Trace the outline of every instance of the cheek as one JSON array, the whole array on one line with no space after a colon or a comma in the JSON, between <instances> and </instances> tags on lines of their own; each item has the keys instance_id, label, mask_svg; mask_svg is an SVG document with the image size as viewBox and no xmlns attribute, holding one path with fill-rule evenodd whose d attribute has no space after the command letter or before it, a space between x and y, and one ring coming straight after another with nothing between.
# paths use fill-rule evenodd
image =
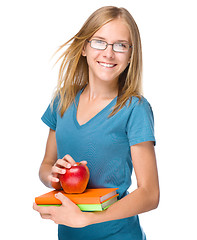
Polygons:
<instances>
[{"instance_id":1,"label":"cheek","mask_svg":"<svg viewBox=\"0 0 197 240\"><path fill-rule=\"evenodd\" d=\"M128 66L129 62L130 59L128 58L123 58L125 59L121 59L120 62L122 62L122 68L124 69Z\"/></svg>"},{"instance_id":2,"label":"cheek","mask_svg":"<svg viewBox=\"0 0 197 240\"><path fill-rule=\"evenodd\" d=\"M91 65L92 61L92 60L89 55L87 56L86 57L86 58L88 66L91 66L92 64Z\"/></svg>"},{"instance_id":3,"label":"cheek","mask_svg":"<svg viewBox=\"0 0 197 240\"><path fill-rule=\"evenodd\" d=\"M86 50L86 56L88 65L92 65L95 61L96 62L99 56L100 52L95 51L93 52L87 52Z\"/></svg>"}]
</instances>

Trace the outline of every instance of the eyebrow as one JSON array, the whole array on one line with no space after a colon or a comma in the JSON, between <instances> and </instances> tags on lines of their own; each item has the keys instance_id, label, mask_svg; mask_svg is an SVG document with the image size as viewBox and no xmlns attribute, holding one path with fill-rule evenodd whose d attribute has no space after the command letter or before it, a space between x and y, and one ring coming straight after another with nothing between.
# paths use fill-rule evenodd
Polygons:
<instances>
[{"instance_id":1,"label":"eyebrow","mask_svg":"<svg viewBox=\"0 0 197 240\"><path fill-rule=\"evenodd\" d=\"M94 39L100 39L106 41L106 39L102 37L98 36L95 36L91 38ZM120 42L130 43L128 42L130 41L124 40L119 40L115 41L115 43Z\"/></svg>"}]
</instances>

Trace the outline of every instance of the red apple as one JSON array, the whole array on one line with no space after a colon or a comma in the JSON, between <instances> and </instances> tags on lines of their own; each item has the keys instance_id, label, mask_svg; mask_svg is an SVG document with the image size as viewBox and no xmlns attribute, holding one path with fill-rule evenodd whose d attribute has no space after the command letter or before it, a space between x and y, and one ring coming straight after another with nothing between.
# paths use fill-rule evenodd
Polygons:
<instances>
[{"instance_id":1,"label":"red apple","mask_svg":"<svg viewBox=\"0 0 197 240\"><path fill-rule=\"evenodd\" d=\"M77 166L73 166L69 169L66 169L66 173L64 174L60 174L59 177L61 185L63 189L66 193L80 193L84 192L87 186L89 179L90 174L87 166L80 163L77 163Z\"/></svg>"}]
</instances>

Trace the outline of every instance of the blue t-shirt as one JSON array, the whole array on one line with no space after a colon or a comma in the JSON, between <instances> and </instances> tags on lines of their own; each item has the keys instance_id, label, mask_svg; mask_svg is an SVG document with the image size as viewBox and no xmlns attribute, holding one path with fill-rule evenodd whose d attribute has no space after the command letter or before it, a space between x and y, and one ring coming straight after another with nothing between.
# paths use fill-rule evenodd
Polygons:
<instances>
[{"instance_id":1,"label":"blue t-shirt","mask_svg":"<svg viewBox=\"0 0 197 240\"><path fill-rule=\"evenodd\" d=\"M129 100L123 108L112 117L108 117L117 101L117 97L112 100L107 106L85 124L79 125L76 117L79 98L82 91L77 94L75 101L67 110L61 118L58 109L58 98L56 98L52 109L49 105L41 120L52 129L56 131L57 154L58 158L62 158L68 153L77 163L85 159L90 172L90 179L88 184L88 188L100 188L104 187L113 188L119 188L118 192L120 199L129 193L127 191L131 184L131 177L133 168L130 149L131 146L141 142L150 141L155 141L154 132L154 123L152 110L150 105L146 99L142 98L140 102L137 97L133 97L130 105ZM123 240L144 240L145 236L140 226L138 216L96 224L81 228L71 228L66 226L60 225L58 234L60 240L74 239L99 240L103 239L112 240L120 239Z\"/></svg>"}]
</instances>

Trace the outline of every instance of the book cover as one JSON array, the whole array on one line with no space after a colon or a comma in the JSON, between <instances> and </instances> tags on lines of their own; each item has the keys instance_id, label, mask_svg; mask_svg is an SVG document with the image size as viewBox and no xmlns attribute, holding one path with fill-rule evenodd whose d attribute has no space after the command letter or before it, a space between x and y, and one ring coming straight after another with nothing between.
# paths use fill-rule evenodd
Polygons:
<instances>
[{"instance_id":1,"label":"book cover","mask_svg":"<svg viewBox=\"0 0 197 240\"><path fill-rule=\"evenodd\" d=\"M42 195L35 198L35 203L39 205L56 205L61 204L60 200L59 200L54 196L59 192L60 192L70 199L70 200L76 204L100 204L114 197L120 195L115 191L119 188L99 188L95 189L86 189L85 192L84 192L80 194L68 194L63 191L64 190L58 191L60 190L54 190Z\"/></svg>"}]
</instances>

